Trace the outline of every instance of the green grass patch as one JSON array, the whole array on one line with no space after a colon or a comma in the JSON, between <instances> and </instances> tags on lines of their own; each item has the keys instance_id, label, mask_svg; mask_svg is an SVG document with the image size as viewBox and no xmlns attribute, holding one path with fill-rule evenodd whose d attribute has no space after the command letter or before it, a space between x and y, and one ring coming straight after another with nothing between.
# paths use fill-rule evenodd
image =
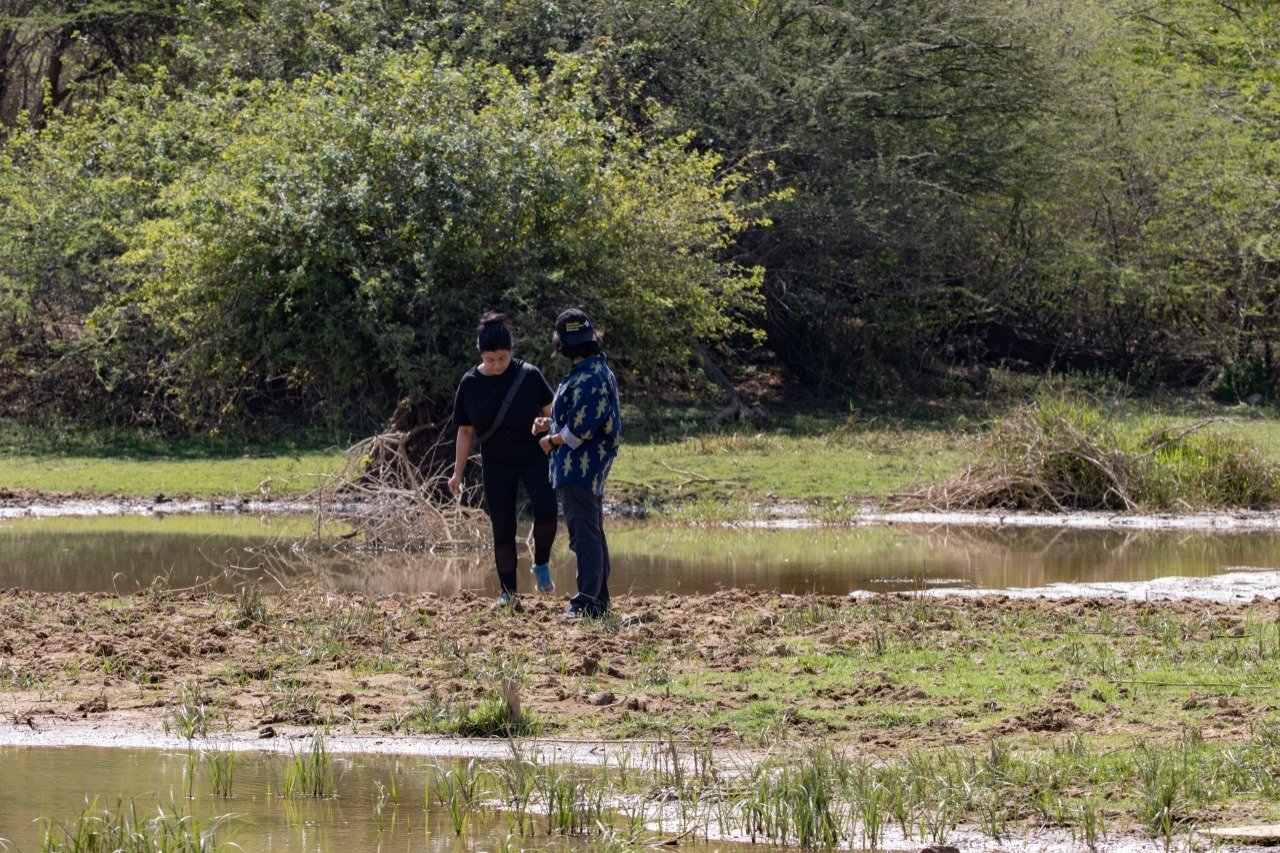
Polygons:
<instances>
[{"instance_id":1,"label":"green grass patch","mask_svg":"<svg viewBox=\"0 0 1280 853\"><path fill-rule=\"evenodd\" d=\"M392 731L432 734L447 734L462 737L519 737L537 734L542 727L537 719L528 713L517 713L504 696L494 691L473 702L448 698L429 697L405 715L392 718L387 727Z\"/></svg>"},{"instance_id":2,"label":"green grass patch","mask_svg":"<svg viewBox=\"0 0 1280 853\"><path fill-rule=\"evenodd\" d=\"M1231 627L1185 614L1157 614L1138 620L1114 621L1106 611L1080 617L1034 608L1003 614L993 623L925 599L908 606L896 601L851 608L801 602L783 612L780 625L793 639L769 645L731 680L716 672L699 672L687 664L660 689L640 680L637 689L715 710L704 719L686 720L694 728L719 725L750 742L771 742L783 734L805 737L863 733L910 736L932 733L962 741L999 735L1014 743L1041 744L1045 737L1075 730L1081 718L1132 720L1150 733L1197 729L1217 719L1238 719L1280 683L1280 629L1273 623L1253 622ZM1115 728L1117 744L1130 739L1134 732Z\"/></svg>"},{"instance_id":3,"label":"green grass patch","mask_svg":"<svg viewBox=\"0 0 1280 853\"><path fill-rule=\"evenodd\" d=\"M294 494L312 489L320 479L338 468L346 441L317 433L303 433L261 441L226 435L204 434L176 438L144 430L82 428L62 421L33 424L0 421L0 487L55 493L116 494L151 497L157 494L203 497L272 494Z\"/></svg>"},{"instance_id":4,"label":"green grass patch","mask_svg":"<svg viewBox=\"0 0 1280 853\"><path fill-rule=\"evenodd\" d=\"M200 458L196 459L18 455L8 454L0 456L0 486L11 489L26 489L49 493L115 494L148 497L159 495L204 498L238 496L275 496L299 494L315 488L321 480L340 466L341 454L324 452L270 457Z\"/></svg>"},{"instance_id":5,"label":"green grass patch","mask_svg":"<svg viewBox=\"0 0 1280 853\"><path fill-rule=\"evenodd\" d=\"M952 472L962 464L969 439L966 433L947 431L935 426L893 425L865 427L830 421L812 425L815 431L721 432L648 442L629 442L620 455L610 482L618 495L634 501L691 507L698 516L725 507L740 514L745 504L779 499L811 502L833 506L865 496L881 496L908 489L936 476Z\"/></svg>"},{"instance_id":6,"label":"green grass patch","mask_svg":"<svg viewBox=\"0 0 1280 853\"><path fill-rule=\"evenodd\" d=\"M952 482L985 449L990 461L1013 473L1026 448L1056 450L1033 474L1036 482L1066 482L1063 491L1102 498L1056 499L1065 506L1126 506L1124 498L1149 509L1266 505L1275 485L1257 473L1280 460L1280 419L1273 410L1158 399L1114 401L1107 409L1081 404L1055 415L1042 407L1034 412L1003 399L992 401L920 401L862 409L830 406L783 413L767 430L735 425L709 431L705 426L709 410L626 408L627 438L610 478L609 499L644 505L677 522L728 521L770 513L779 502L804 503L809 514L839 520L851 516L865 501L927 491L930 483ZM314 434L259 442L216 435L174 439L142 432L80 430L67 425L36 427L0 422L0 487L55 493L218 496L303 493L340 467L348 439ZM1137 459L1142 465L1124 463L1123 473L1139 485L1118 490L1078 463L1089 448L1100 448L1106 459ZM1057 507L1037 488L1023 487L1016 498L1007 490L984 502L971 500L966 505ZM1201 418L1226 414L1233 420L1200 432L1179 433ZM1066 441L1078 432L1084 443Z\"/></svg>"}]
</instances>

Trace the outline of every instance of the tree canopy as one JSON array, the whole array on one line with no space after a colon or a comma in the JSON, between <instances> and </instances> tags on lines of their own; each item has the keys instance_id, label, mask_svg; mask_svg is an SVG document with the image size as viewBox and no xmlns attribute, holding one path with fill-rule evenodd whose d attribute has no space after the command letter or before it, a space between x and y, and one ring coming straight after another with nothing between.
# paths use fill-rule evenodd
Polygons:
<instances>
[{"instance_id":1,"label":"tree canopy","mask_svg":"<svg viewBox=\"0 0 1280 853\"><path fill-rule=\"evenodd\" d=\"M620 355L624 382L665 382L688 368L691 348L774 361L799 383L862 394L941 386L949 368L991 365L1109 371L1137 383L1217 383L1226 398L1273 391L1278 380L1272 342L1280 329L1276 226L1280 12L1264 1L916 0L654 0L249 0L219 5L186 0L0 3L0 377L10 409L44 401L81 416L201 425L273 412L305 419L359 417L403 397L441 401L466 363L474 317L490 307L511 312L540 356L551 316L570 303L598 313Z\"/></svg>"}]
</instances>

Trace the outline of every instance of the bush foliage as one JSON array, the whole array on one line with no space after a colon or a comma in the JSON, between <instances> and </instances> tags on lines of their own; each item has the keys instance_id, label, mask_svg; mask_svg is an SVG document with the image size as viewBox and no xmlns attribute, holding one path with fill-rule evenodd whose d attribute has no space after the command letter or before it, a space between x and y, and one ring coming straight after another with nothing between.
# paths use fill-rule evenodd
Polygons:
<instances>
[{"instance_id":1,"label":"bush foliage","mask_svg":"<svg viewBox=\"0 0 1280 853\"><path fill-rule=\"evenodd\" d=\"M506 308L545 355L552 317L562 308L577 304L605 319L610 341L637 363L652 369L684 362L691 341L725 334L754 308L760 275L723 259L723 250L748 221L751 206L730 197L739 179L715 154L694 152L682 136L639 132L620 116L600 112L591 66L566 58L546 77L521 80L503 67L470 61L458 63L419 51L364 60L343 72L273 85L247 84L181 101L161 96L155 86L128 90L97 119L43 137L24 153L23 171L59 176L58 184L18 182L28 194L6 214L46 237L15 248L10 307L26 346L50 334L39 323L51 314L34 301L50 265L63 265L61 278L83 293L62 301L63 311L75 304L87 315L78 351L92 357L106 386L148 403L150 417L202 423L251 412L275 395L301 405L335 407L351 402L387 407L404 394L422 401L450 388L474 351L474 319L494 305ZM88 208L83 233L53 234L68 218L45 216L75 199ZM112 280L76 275L76 267L109 257Z\"/></svg>"}]
</instances>

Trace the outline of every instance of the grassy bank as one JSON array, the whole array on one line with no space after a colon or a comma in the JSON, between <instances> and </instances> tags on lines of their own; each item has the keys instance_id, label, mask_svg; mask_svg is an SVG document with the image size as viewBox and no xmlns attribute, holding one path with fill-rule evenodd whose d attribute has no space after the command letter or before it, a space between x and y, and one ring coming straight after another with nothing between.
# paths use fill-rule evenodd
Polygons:
<instances>
[{"instance_id":1,"label":"grassy bank","mask_svg":"<svg viewBox=\"0 0 1280 853\"><path fill-rule=\"evenodd\" d=\"M523 615L495 611L473 598L378 598L295 590L288 595L205 596L152 589L136 595L0 595L0 689L15 718L45 728L64 716L128 725L162 725L190 739L270 725L364 732L499 735L514 733L757 749L791 746L793 761L770 769L800 793L805 773L852 796L865 784L908 799L878 804L888 816L896 806L922 838L965 821L1000 835L1020 825L1072 825L1161 835L1197 822L1280 819L1272 768L1280 753L1275 696L1280 684L1280 637L1273 604L1161 603L975 600L894 595L865 600L778 597L737 591L681 598L626 598L619 603L631 620L562 624L553 602L539 602ZM522 716L512 719L503 681L519 690ZM782 783L762 787L760 809L792 807L770 799ZM759 834L771 838L795 822L776 817ZM817 745L837 752L816 760Z\"/></svg>"},{"instance_id":2,"label":"grassy bank","mask_svg":"<svg viewBox=\"0 0 1280 853\"><path fill-rule=\"evenodd\" d=\"M705 430L706 411L627 411L628 438L610 481L612 500L656 505L673 517L699 519L748 516L778 501L807 503L817 510L840 513L843 506L911 491L964 470L981 446L981 439L1013 404L947 404L896 411L891 406L864 412L814 411L784 414L768 430L736 426L716 431ZM339 466L341 439L314 436L270 443L235 442L224 439L169 441L134 435L43 430L0 425L0 488L50 493L219 496L269 494L278 496L302 493ZM1156 412L1178 426L1212 416L1231 419L1219 429L1254 441L1267 459L1280 461L1280 416L1272 410L1209 407L1180 403L1127 402L1115 410L1119 424L1133 424Z\"/></svg>"},{"instance_id":3,"label":"grassy bank","mask_svg":"<svg viewBox=\"0 0 1280 853\"><path fill-rule=\"evenodd\" d=\"M288 496L312 489L319 478L334 470L340 461L339 442L330 436L305 434L269 441L238 440L220 435L175 439L139 431L86 430L63 424L33 426L0 421L0 489L59 495L122 495L149 499L159 494L202 498L240 496Z\"/></svg>"}]
</instances>

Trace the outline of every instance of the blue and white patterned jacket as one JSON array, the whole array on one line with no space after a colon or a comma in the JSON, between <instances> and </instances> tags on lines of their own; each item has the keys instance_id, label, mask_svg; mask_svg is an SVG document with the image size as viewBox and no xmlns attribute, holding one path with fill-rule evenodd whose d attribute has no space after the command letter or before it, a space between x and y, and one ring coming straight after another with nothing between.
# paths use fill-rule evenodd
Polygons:
<instances>
[{"instance_id":1,"label":"blue and white patterned jacket","mask_svg":"<svg viewBox=\"0 0 1280 853\"><path fill-rule=\"evenodd\" d=\"M603 495L604 485L620 444L622 429L616 379L603 354L584 359L573 366L570 372L560 384L552 404L552 431L563 438L565 444L555 447L551 459L551 475L553 488L572 484L590 488L598 497Z\"/></svg>"}]
</instances>

